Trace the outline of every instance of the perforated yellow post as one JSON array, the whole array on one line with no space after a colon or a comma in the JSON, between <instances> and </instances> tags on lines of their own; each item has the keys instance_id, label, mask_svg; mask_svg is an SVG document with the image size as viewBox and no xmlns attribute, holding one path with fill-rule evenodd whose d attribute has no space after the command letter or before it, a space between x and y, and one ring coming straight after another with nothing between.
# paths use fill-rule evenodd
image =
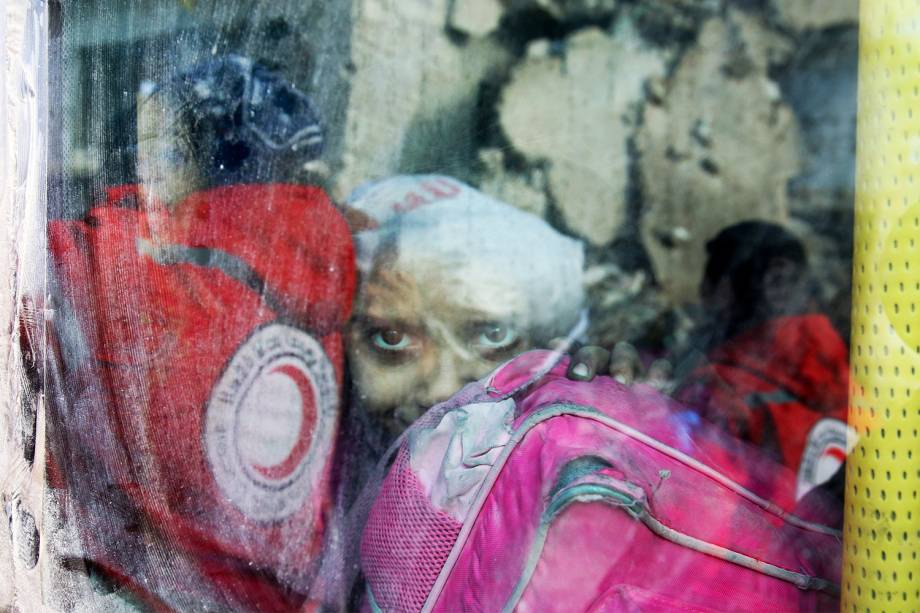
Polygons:
<instances>
[{"instance_id":1,"label":"perforated yellow post","mask_svg":"<svg viewBox=\"0 0 920 613\"><path fill-rule=\"evenodd\" d=\"M862 0L860 11L860 40L852 354L851 423L861 437L847 464L842 610L847 611L920 611L920 377L920 198L920 0Z\"/></svg>"}]
</instances>

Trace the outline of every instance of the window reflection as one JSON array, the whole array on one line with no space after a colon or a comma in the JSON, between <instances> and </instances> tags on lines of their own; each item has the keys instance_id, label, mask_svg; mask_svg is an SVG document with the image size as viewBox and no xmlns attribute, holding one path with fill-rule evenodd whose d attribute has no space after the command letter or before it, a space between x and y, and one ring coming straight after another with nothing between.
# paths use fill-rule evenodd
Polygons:
<instances>
[{"instance_id":1,"label":"window reflection","mask_svg":"<svg viewBox=\"0 0 920 613\"><path fill-rule=\"evenodd\" d=\"M846 420L850 223L852 162L855 128L855 10L813 11L790 2L380 2L278 4L196 2L62 3L59 177L54 182L49 228L53 317L49 347L49 479L68 537L60 549L82 602L168 610L412 609L435 597L445 610L477 605L570 606L720 608L707 586L721 583L745 605L769 602L810 611L837 605L842 468L854 441ZM528 436L520 427L549 407L568 413ZM462 564L503 560L482 579ZM472 537L442 571L462 529ZM583 558L593 564L591 579L570 571ZM729 553L700 560L693 554L711 545ZM750 558L771 564L769 573L737 563Z\"/></svg>"}]
</instances>

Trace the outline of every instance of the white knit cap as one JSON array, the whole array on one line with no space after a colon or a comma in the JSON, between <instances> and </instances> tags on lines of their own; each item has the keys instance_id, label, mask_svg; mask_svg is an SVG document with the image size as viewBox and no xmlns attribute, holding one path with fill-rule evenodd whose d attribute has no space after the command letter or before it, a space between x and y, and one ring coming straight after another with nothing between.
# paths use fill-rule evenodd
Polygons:
<instances>
[{"instance_id":1,"label":"white knit cap","mask_svg":"<svg viewBox=\"0 0 920 613\"><path fill-rule=\"evenodd\" d=\"M492 198L453 178L436 175L395 176L363 186L349 197L348 205L362 212L378 224L377 228L361 232L356 237L359 265L363 272L371 272L379 254L386 252L389 258L386 264L411 273L423 282L437 284L445 291L463 291L488 296L488 302L501 304L507 318L540 341L564 335L577 324L584 302L583 278L584 256L582 243L561 234L540 218Z\"/></svg>"}]
</instances>

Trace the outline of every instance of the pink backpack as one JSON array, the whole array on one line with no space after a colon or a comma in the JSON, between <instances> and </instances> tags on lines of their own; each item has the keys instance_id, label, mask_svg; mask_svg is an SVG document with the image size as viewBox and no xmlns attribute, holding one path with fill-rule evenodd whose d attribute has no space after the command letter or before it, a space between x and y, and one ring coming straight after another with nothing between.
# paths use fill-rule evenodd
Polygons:
<instances>
[{"instance_id":1,"label":"pink backpack","mask_svg":"<svg viewBox=\"0 0 920 613\"><path fill-rule=\"evenodd\" d=\"M606 376L585 384L565 378L565 363L549 352L533 352L520 356L427 413L403 438L368 517L361 544L362 570L367 581L366 608L375 611L787 611L835 609L841 550L839 532L819 523L835 514L830 504L812 503L808 519L794 515L795 474L698 420L686 410L645 386L624 387Z\"/></svg>"}]
</instances>

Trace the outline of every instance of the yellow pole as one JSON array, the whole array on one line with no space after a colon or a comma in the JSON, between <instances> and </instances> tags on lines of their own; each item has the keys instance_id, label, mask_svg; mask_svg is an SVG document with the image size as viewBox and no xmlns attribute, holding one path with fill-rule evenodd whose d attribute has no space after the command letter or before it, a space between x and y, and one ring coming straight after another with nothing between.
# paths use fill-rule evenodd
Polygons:
<instances>
[{"instance_id":1,"label":"yellow pole","mask_svg":"<svg viewBox=\"0 0 920 613\"><path fill-rule=\"evenodd\" d=\"M920 611L920 26L920 0L861 0L860 17L857 153L850 422L861 438L847 461L842 611Z\"/></svg>"}]
</instances>

